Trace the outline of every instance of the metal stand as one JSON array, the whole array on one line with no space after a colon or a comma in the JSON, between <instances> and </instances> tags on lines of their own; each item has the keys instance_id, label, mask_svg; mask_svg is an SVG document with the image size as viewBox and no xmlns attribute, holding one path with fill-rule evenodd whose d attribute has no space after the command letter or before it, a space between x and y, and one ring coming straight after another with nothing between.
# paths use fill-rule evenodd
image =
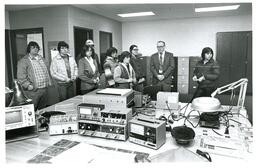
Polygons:
<instances>
[{"instance_id":1,"label":"metal stand","mask_svg":"<svg viewBox=\"0 0 256 168\"><path fill-rule=\"evenodd\" d=\"M238 113L243 115L246 116L247 116L247 113L245 108L244 105L245 98L246 94L248 79L244 78L241 79L237 81L221 87L216 89L211 95L213 98L216 94L220 94L223 93L227 91L237 89L235 88L240 87L240 90L238 100L237 106L238 110Z\"/></svg>"}]
</instances>

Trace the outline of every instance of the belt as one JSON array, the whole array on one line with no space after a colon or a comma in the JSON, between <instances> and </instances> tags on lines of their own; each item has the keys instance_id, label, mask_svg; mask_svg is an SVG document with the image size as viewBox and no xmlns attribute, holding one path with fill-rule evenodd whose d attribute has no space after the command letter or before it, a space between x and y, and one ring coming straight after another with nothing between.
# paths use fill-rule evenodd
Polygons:
<instances>
[{"instance_id":1,"label":"belt","mask_svg":"<svg viewBox=\"0 0 256 168\"><path fill-rule=\"evenodd\" d=\"M61 81L57 81L57 83L64 84L72 83L74 81L65 82Z\"/></svg>"},{"instance_id":2,"label":"belt","mask_svg":"<svg viewBox=\"0 0 256 168\"><path fill-rule=\"evenodd\" d=\"M57 82L57 84L63 85L68 84L72 84L73 82L74 81L71 81L67 82Z\"/></svg>"}]
</instances>

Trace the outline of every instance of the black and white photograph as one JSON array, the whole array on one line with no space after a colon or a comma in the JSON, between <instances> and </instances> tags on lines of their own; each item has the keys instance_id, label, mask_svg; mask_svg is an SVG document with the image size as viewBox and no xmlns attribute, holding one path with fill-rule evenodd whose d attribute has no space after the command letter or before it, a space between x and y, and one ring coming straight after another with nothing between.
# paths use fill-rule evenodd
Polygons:
<instances>
[{"instance_id":1,"label":"black and white photograph","mask_svg":"<svg viewBox=\"0 0 256 168\"><path fill-rule=\"evenodd\" d=\"M255 3L251 0L228 0L224 1L188 0L183 1L167 0L153 1L115 0L107 2L96 0L83 1L77 0L64 2L36 1L27 0L20 2L16 0L7 0L1 3L2 15L2 36L4 60L0 66L5 68L5 79L1 86L5 86L5 97L3 109L5 117L2 121L1 141L2 145L1 164L8 167L14 165L35 166L78 165L85 167L92 165L127 167L164 165L181 167L186 163L192 163L203 165L250 165L255 160L253 118L253 52L256 42L253 36L255 28Z\"/></svg>"}]
</instances>

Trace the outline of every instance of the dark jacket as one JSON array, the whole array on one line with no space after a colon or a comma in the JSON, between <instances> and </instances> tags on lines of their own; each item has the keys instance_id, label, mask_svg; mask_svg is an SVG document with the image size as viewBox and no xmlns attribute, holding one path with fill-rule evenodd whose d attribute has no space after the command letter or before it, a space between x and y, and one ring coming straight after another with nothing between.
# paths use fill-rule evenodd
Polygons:
<instances>
[{"instance_id":1,"label":"dark jacket","mask_svg":"<svg viewBox=\"0 0 256 168\"><path fill-rule=\"evenodd\" d=\"M197 65L196 66L194 71L194 75L198 77L196 78L200 78L202 76L206 77L204 78L206 79L201 82L200 82L198 87L200 88L213 87L217 87L219 75L220 73L220 67L218 63L211 58L205 65L203 62L203 60L198 61Z\"/></svg>"},{"instance_id":2,"label":"dark jacket","mask_svg":"<svg viewBox=\"0 0 256 168\"><path fill-rule=\"evenodd\" d=\"M78 76L81 80L81 90L90 90L94 88L97 88L97 84L92 81L98 77L99 77L99 75L97 63L95 59L93 59L94 64L96 68L95 73L93 73L93 71L89 63L85 58L81 58L79 61L78 66Z\"/></svg>"},{"instance_id":3,"label":"dark jacket","mask_svg":"<svg viewBox=\"0 0 256 168\"><path fill-rule=\"evenodd\" d=\"M172 82L172 74L175 67L174 58L173 59L173 54L166 51L165 52L163 67L163 74L165 78L164 79L162 82L166 84L171 84ZM151 65L150 69L153 75L153 82L152 80L153 85L157 84L159 81L157 77L158 74L159 76L159 70L160 64L159 57L158 53L156 53L151 56L150 66Z\"/></svg>"},{"instance_id":4,"label":"dark jacket","mask_svg":"<svg viewBox=\"0 0 256 168\"><path fill-rule=\"evenodd\" d=\"M28 54L26 55L18 61L17 70L17 76L18 80L24 89L27 90L27 89L29 85L33 85L34 90L36 90L37 89L35 75L34 76L34 71L32 65L32 64L29 58L29 56ZM49 74L49 67L48 67L46 62L44 58L42 58L48 70L47 74L49 78L49 85L52 85L51 78Z\"/></svg>"},{"instance_id":5,"label":"dark jacket","mask_svg":"<svg viewBox=\"0 0 256 168\"><path fill-rule=\"evenodd\" d=\"M146 77L145 72L144 73L142 68L143 66L142 58L138 57L133 57L132 55L130 62L130 63L132 66L135 72L136 77L137 81L142 78L145 78Z\"/></svg>"},{"instance_id":6,"label":"dark jacket","mask_svg":"<svg viewBox=\"0 0 256 168\"><path fill-rule=\"evenodd\" d=\"M98 55L97 56L96 52L94 56L91 57L96 60L99 73L103 72L102 71L102 68L101 68ZM78 65L79 60L82 58L83 58L81 54L80 52L75 59Z\"/></svg>"}]
</instances>

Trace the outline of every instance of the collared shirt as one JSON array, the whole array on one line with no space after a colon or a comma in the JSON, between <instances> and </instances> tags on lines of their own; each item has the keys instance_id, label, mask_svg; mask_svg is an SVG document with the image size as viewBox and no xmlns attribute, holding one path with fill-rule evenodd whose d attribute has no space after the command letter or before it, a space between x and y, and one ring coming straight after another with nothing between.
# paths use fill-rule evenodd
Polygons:
<instances>
[{"instance_id":1,"label":"collared shirt","mask_svg":"<svg viewBox=\"0 0 256 168\"><path fill-rule=\"evenodd\" d=\"M164 63L165 51L163 51L162 54L162 65ZM160 57L161 56L160 53L158 53L159 57L159 62L161 60Z\"/></svg>"},{"instance_id":2,"label":"collared shirt","mask_svg":"<svg viewBox=\"0 0 256 168\"><path fill-rule=\"evenodd\" d=\"M49 84L50 86L50 80L47 68L42 58L42 56L38 55L35 57L34 57L30 55L29 54L29 58L31 62L34 73L36 84L37 88L44 88L48 86Z\"/></svg>"},{"instance_id":3,"label":"collared shirt","mask_svg":"<svg viewBox=\"0 0 256 168\"><path fill-rule=\"evenodd\" d=\"M65 62L65 58L64 58L59 54L53 58L53 59L51 63L50 70L52 77L58 81L56 82L64 82L69 78L67 66ZM68 60L70 71L71 79L76 79L78 76L78 70L77 65L74 59L71 55L68 55L69 59L68 57L69 62Z\"/></svg>"},{"instance_id":4,"label":"collared shirt","mask_svg":"<svg viewBox=\"0 0 256 168\"><path fill-rule=\"evenodd\" d=\"M92 58L93 57L85 57L85 58L89 63L93 71L94 74L96 70L95 64L94 66L94 62Z\"/></svg>"}]
</instances>

